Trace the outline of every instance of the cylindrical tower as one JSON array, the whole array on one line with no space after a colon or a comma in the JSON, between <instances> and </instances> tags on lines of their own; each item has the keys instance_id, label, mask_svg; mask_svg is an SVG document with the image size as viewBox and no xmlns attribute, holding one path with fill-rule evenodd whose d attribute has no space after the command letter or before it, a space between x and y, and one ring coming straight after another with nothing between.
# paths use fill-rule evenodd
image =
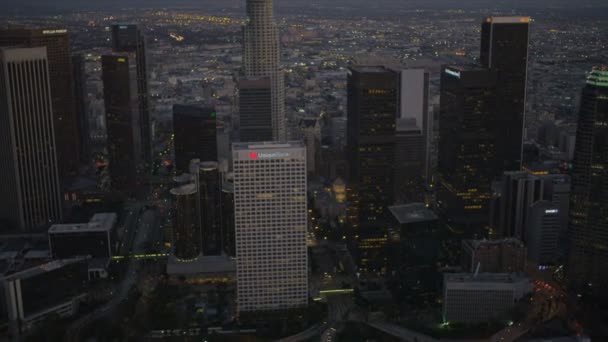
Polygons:
<instances>
[{"instance_id":1,"label":"cylindrical tower","mask_svg":"<svg viewBox=\"0 0 608 342\"><path fill-rule=\"evenodd\" d=\"M221 211L220 175L219 174L218 163L214 161L206 161L199 164L198 177L198 187L200 211L200 223L202 230L202 249L204 255L221 255L222 248Z\"/></svg>"},{"instance_id":2,"label":"cylindrical tower","mask_svg":"<svg viewBox=\"0 0 608 342\"><path fill-rule=\"evenodd\" d=\"M222 213L222 217L221 217L223 241L222 243L224 252L229 256L234 257L236 256L235 238L234 211L234 177L233 173L227 173L225 179L222 184L221 205Z\"/></svg>"},{"instance_id":3,"label":"cylindrical tower","mask_svg":"<svg viewBox=\"0 0 608 342\"><path fill-rule=\"evenodd\" d=\"M200 255L201 249L201 240L200 225L197 213L197 189L195 184L187 184L170 190L173 197L175 209L173 235L174 255L179 260L186 261L195 259Z\"/></svg>"}]
</instances>

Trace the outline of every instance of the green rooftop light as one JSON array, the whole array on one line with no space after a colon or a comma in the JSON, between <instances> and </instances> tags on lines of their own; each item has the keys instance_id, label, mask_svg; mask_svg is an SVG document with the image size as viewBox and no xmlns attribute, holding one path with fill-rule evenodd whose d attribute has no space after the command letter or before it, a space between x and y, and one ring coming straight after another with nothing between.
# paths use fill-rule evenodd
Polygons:
<instances>
[{"instance_id":1,"label":"green rooftop light","mask_svg":"<svg viewBox=\"0 0 608 342\"><path fill-rule=\"evenodd\" d=\"M592 85L600 87L608 87L608 68L602 68L600 69L596 69L592 70L590 74L588 75L586 83L590 85Z\"/></svg>"}]
</instances>

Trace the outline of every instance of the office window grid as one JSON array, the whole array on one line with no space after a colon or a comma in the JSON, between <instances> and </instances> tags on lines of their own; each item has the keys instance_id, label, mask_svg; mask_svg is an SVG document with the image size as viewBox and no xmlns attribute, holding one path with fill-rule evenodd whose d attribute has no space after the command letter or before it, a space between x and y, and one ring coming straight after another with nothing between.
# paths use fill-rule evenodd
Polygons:
<instances>
[{"instance_id":1,"label":"office window grid","mask_svg":"<svg viewBox=\"0 0 608 342\"><path fill-rule=\"evenodd\" d=\"M237 289L240 312L286 309L306 305L308 298L306 231L307 224L306 179L306 166L305 153L299 158L241 160L235 159L234 165L236 245L237 261Z\"/></svg>"}]
</instances>

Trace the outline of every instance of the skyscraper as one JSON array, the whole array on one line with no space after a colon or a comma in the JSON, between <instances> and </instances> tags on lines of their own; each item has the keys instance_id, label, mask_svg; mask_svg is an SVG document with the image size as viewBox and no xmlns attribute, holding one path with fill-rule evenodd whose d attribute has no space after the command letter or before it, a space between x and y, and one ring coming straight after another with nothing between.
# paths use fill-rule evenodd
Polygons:
<instances>
[{"instance_id":1,"label":"skyscraper","mask_svg":"<svg viewBox=\"0 0 608 342\"><path fill-rule=\"evenodd\" d=\"M239 137L241 142L260 142L273 140L272 115L272 91L270 78L259 78L255 79L239 79Z\"/></svg>"},{"instance_id":2,"label":"skyscraper","mask_svg":"<svg viewBox=\"0 0 608 342\"><path fill-rule=\"evenodd\" d=\"M289 309L306 306L308 299L308 274L306 236L307 226L307 215L306 150L301 142L284 143L233 144L235 221L237 266L237 287L238 313L246 312Z\"/></svg>"},{"instance_id":3,"label":"skyscraper","mask_svg":"<svg viewBox=\"0 0 608 342\"><path fill-rule=\"evenodd\" d=\"M188 172L191 159L198 159L204 161L216 161L218 158L216 112L214 108L194 105L173 105L173 117L175 156L175 166L178 171L184 172Z\"/></svg>"},{"instance_id":4,"label":"skyscraper","mask_svg":"<svg viewBox=\"0 0 608 342\"><path fill-rule=\"evenodd\" d=\"M137 79L137 72L134 54L128 53L102 56L102 78L104 90L104 100L106 113L107 137L107 144L109 156L109 171L112 188L117 191L130 195L134 195L138 184L138 172L143 156L141 130L139 101Z\"/></svg>"},{"instance_id":5,"label":"skyscraper","mask_svg":"<svg viewBox=\"0 0 608 342\"><path fill-rule=\"evenodd\" d=\"M523 132L525 121L525 113L529 26L531 19L527 17L489 17L482 23L480 60L483 67L497 72L496 95L496 118L497 132L496 159L502 161L503 171L516 171L520 169L522 160Z\"/></svg>"},{"instance_id":6,"label":"skyscraper","mask_svg":"<svg viewBox=\"0 0 608 342\"><path fill-rule=\"evenodd\" d=\"M608 300L608 230L608 67L594 69L590 74L582 93L573 166L569 234L569 255L567 265L567 276L572 286L579 291L585 287L594 295L604 300Z\"/></svg>"},{"instance_id":7,"label":"skyscraper","mask_svg":"<svg viewBox=\"0 0 608 342\"><path fill-rule=\"evenodd\" d=\"M111 25L111 30L112 48L114 52L121 53L130 53L134 55L131 59L130 63L136 66L136 74L137 86L136 90L140 128L141 145L143 161L150 163L152 152L152 137L149 107L147 64L145 45L145 38L136 24L126 24L120 23Z\"/></svg>"},{"instance_id":8,"label":"skyscraper","mask_svg":"<svg viewBox=\"0 0 608 342\"><path fill-rule=\"evenodd\" d=\"M173 196L174 204L173 245L173 253L178 260L185 261L190 261L195 259L200 255L201 249L201 238L200 223L198 219L197 196L197 189L195 184L187 184L179 187L175 188L170 191Z\"/></svg>"},{"instance_id":9,"label":"skyscraper","mask_svg":"<svg viewBox=\"0 0 608 342\"><path fill-rule=\"evenodd\" d=\"M512 171L503 173L501 181L497 183L496 196L492 201L490 214L492 227L496 236L505 237L515 237L527 243L525 227L531 213L532 205L539 201L547 201L559 210L558 219L562 220L561 227L562 235L565 231L567 222L568 202L570 187L568 176L564 175L535 175L526 171Z\"/></svg>"},{"instance_id":10,"label":"skyscraper","mask_svg":"<svg viewBox=\"0 0 608 342\"><path fill-rule=\"evenodd\" d=\"M440 132L438 166L438 195L439 207L449 221L464 227L477 228L488 220L488 208L491 196L491 181L501 174L501 167L497 165L495 126L496 121L494 109L496 90L496 72L481 68L444 66L441 73L440 106L439 120L440 124Z\"/></svg>"},{"instance_id":11,"label":"skyscraper","mask_svg":"<svg viewBox=\"0 0 608 342\"><path fill-rule=\"evenodd\" d=\"M350 169L350 186L358 195L358 201L349 204L359 206L354 210L357 222L352 224L359 227L354 233L357 240L359 266L377 272L382 266L370 264L381 259L374 254L385 249L387 228L387 222L390 217L388 207L394 203L394 176L393 172L395 155L395 130L398 105L399 73L384 67L372 66L356 66L349 69L347 84L348 92L347 150Z\"/></svg>"},{"instance_id":12,"label":"skyscraper","mask_svg":"<svg viewBox=\"0 0 608 342\"><path fill-rule=\"evenodd\" d=\"M429 141L430 130L432 121L429 117L428 103L429 85L429 74L423 69L406 69L400 71L400 87L399 105L400 111L396 126L395 153L395 202L400 203L424 202L425 194L425 185L430 180Z\"/></svg>"},{"instance_id":13,"label":"skyscraper","mask_svg":"<svg viewBox=\"0 0 608 342\"><path fill-rule=\"evenodd\" d=\"M273 0L247 0L246 7L248 20L243 29L244 36L243 57L243 73L246 78L270 78L271 86L271 116L273 140L277 141L286 140L284 90L284 76L280 68L279 34L277 26L274 20L273 7Z\"/></svg>"},{"instance_id":14,"label":"skyscraper","mask_svg":"<svg viewBox=\"0 0 608 342\"><path fill-rule=\"evenodd\" d=\"M12 225L23 230L29 230L59 222L61 218L61 197L55 145L56 141L53 126L53 106L49 68L45 46L37 48L0 48L0 161L0 193L0 219L6 220Z\"/></svg>"},{"instance_id":15,"label":"skyscraper","mask_svg":"<svg viewBox=\"0 0 608 342\"><path fill-rule=\"evenodd\" d=\"M214 161L202 161L196 159L191 161L190 166L190 173L194 178L198 193L197 201L199 218L202 235L202 252L204 256L215 255L221 255L222 251L222 233L221 216L222 212L221 197L221 183L218 163Z\"/></svg>"},{"instance_id":16,"label":"skyscraper","mask_svg":"<svg viewBox=\"0 0 608 342\"><path fill-rule=\"evenodd\" d=\"M78 172L80 145L79 121L76 113L72 81L72 72L69 35L67 29L12 29L10 30L0 30L0 46L46 47L47 53L50 86L52 98L53 122L55 132L54 136L58 163L59 177L62 182L66 176Z\"/></svg>"},{"instance_id":17,"label":"skyscraper","mask_svg":"<svg viewBox=\"0 0 608 342\"><path fill-rule=\"evenodd\" d=\"M88 115L86 78L85 61L83 54L72 55L72 57L74 96L75 101L77 122L79 127L80 139L79 144L80 150L79 155L83 164L88 164L91 157L90 134Z\"/></svg>"},{"instance_id":18,"label":"skyscraper","mask_svg":"<svg viewBox=\"0 0 608 342\"><path fill-rule=\"evenodd\" d=\"M535 203L529 208L529 213L525 228L525 239L528 250L528 257L531 262L537 265L556 265L560 256L560 239L562 231L560 223L560 217L561 213L558 207L551 202L542 200Z\"/></svg>"}]
</instances>

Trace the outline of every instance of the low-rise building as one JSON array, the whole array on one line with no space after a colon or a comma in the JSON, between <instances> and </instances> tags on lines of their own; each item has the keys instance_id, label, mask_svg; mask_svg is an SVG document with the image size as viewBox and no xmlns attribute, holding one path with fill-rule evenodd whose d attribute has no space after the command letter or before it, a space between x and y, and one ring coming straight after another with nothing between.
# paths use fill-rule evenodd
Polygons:
<instances>
[{"instance_id":1,"label":"low-rise building","mask_svg":"<svg viewBox=\"0 0 608 342\"><path fill-rule=\"evenodd\" d=\"M501 318L520 300L533 289L532 283L525 277L518 274L498 273L449 273L444 275L443 308L443 316L444 322L479 323Z\"/></svg>"},{"instance_id":2,"label":"low-rise building","mask_svg":"<svg viewBox=\"0 0 608 342\"><path fill-rule=\"evenodd\" d=\"M88 223L72 224L58 224L51 226L48 232L49 244L52 258L57 259L62 259L89 255L94 258L111 258L113 254L114 228L117 222L117 214L113 213L100 213L94 215Z\"/></svg>"}]
</instances>

